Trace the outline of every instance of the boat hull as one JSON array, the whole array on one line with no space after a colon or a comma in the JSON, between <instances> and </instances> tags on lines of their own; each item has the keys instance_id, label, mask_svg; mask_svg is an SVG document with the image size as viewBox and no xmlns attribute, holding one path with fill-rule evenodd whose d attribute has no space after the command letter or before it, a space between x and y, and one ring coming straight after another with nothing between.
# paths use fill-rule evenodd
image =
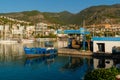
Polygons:
<instances>
[{"instance_id":1,"label":"boat hull","mask_svg":"<svg viewBox=\"0 0 120 80\"><path fill-rule=\"evenodd\" d=\"M36 57L45 56L56 55L57 53L57 49L52 49L54 48L49 49L45 48L29 48L25 47L24 50L26 57Z\"/></svg>"}]
</instances>

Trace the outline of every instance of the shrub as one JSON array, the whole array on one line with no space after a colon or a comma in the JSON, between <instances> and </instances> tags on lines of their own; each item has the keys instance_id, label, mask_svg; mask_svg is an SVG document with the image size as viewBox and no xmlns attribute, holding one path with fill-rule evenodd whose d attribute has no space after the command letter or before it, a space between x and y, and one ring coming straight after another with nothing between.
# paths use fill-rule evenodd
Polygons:
<instances>
[{"instance_id":1,"label":"shrub","mask_svg":"<svg viewBox=\"0 0 120 80\"><path fill-rule=\"evenodd\" d=\"M119 74L120 74L120 70L116 68L113 67L108 69L105 69L101 68L103 69L98 69L91 71L87 72L87 73L84 78L84 80L116 80L115 76Z\"/></svg>"}]
</instances>

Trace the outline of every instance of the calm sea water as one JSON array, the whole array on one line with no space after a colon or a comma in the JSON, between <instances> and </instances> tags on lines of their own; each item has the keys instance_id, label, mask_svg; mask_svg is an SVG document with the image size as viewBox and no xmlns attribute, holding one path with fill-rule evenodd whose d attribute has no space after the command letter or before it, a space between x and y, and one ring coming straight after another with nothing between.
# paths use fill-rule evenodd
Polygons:
<instances>
[{"instance_id":1,"label":"calm sea water","mask_svg":"<svg viewBox=\"0 0 120 80\"><path fill-rule=\"evenodd\" d=\"M83 80L84 78L84 76L87 71L99 68L108 68L114 66L118 63L119 63L119 60L106 59L104 58L100 59L88 57L78 56L80 57L70 56L62 56L58 55L50 58L49 57L45 57L33 58L29 59L25 58L24 52L23 49L24 46L33 47L33 46L38 47L43 45L43 43L35 43L33 44L12 44L3 45L5 44L0 44L0 80Z\"/></svg>"}]
</instances>

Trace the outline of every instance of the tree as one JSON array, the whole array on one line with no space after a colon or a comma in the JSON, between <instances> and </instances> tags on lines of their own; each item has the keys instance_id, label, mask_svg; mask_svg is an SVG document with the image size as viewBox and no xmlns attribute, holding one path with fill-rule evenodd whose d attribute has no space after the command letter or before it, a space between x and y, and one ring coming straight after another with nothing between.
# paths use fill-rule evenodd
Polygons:
<instances>
[{"instance_id":1,"label":"tree","mask_svg":"<svg viewBox=\"0 0 120 80\"><path fill-rule=\"evenodd\" d=\"M6 39L6 34L5 25L8 24L9 20L5 18L1 18L3 19L3 26L4 24L3 29L3 39Z\"/></svg>"},{"instance_id":2,"label":"tree","mask_svg":"<svg viewBox=\"0 0 120 80\"><path fill-rule=\"evenodd\" d=\"M90 42L92 37L91 34L87 34L86 36L86 40L88 45L88 51L90 51Z\"/></svg>"},{"instance_id":3,"label":"tree","mask_svg":"<svg viewBox=\"0 0 120 80\"><path fill-rule=\"evenodd\" d=\"M84 78L84 80L117 80L115 79L116 75L120 74L120 70L114 67L107 69L102 68L100 69L96 69L92 71L87 72Z\"/></svg>"}]
</instances>

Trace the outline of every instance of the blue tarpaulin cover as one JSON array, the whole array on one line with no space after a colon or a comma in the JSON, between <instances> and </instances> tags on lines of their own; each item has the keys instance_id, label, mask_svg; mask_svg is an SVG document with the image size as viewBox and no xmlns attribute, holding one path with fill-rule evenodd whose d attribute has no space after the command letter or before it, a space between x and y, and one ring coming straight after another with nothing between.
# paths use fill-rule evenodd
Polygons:
<instances>
[{"instance_id":1,"label":"blue tarpaulin cover","mask_svg":"<svg viewBox=\"0 0 120 80\"><path fill-rule=\"evenodd\" d=\"M58 30L57 33L60 34L89 34L91 33L87 31L83 28L78 29L80 30L62 30L64 31Z\"/></svg>"},{"instance_id":2,"label":"blue tarpaulin cover","mask_svg":"<svg viewBox=\"0 0 120 80\"><path fill-rule=\"evenodd\" d=\"M93 41L120 41L120 37L93 37L93 39L92 37Z\"/></svg>"}]
</instances>

